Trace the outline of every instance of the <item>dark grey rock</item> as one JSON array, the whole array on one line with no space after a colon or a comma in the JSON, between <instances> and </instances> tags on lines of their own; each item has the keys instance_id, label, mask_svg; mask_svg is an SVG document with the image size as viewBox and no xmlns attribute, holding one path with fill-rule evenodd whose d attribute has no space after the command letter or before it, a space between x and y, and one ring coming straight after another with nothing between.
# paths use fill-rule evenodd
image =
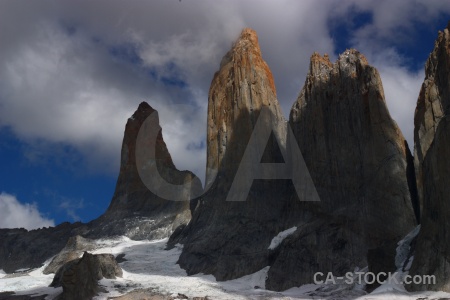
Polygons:
<instances>
[{"instance_id":1,"label":"dark grey rock","mask_svg":"<svg viewBox=\"0 0 450 300\"><path fill-rule=\"evenodd\" d=\"M7 273L11 273L18 269L27 268L38 268L42 266L44 262L61 251L65 246L69 238L74 235L81 234L86 230L87 226L80 223L71 224L69 223L63 223L55 227L45 228L28 231L24 229L0 229L0 269L2 269Z\"/></svg>"},{"instance_id":2,"label":"dark grey rock","mask_svg":"<svg viewBox=\"0 0 450 300\"><path fill-rule=\"evenodd\" d=\"M95 242L77 235L70 238L69 239L66 245L57 256L54 257L48 266L44 269L43 273L46 274L56 273L60 268L62 266L68 262L79 258L85 251L89 251L95 249Z\"/></svg>"},{"instance_id":3,"label":"dark grey rock","mask_svg":"<svg viewBox=\"0 0 450 300\"><path fill-rule=\"evenodd\" d=\"M121 158L121 168L114 195L110 205L105 214L87 224L77 223L73 224L65 223L54 227L28 231L24 229L0 229L0 268L9 273L21 268L34 268L41 267L45 261L61 252L71 237L78 235L93 239L118 236L125 236L137 240L164 238L169 236L177 227L186 225L190 219L190 201L169 201L157 196L148 189L141 180L137 169L135 152L137 135L141 126L148 116L156 111L143 101L127 123L124 136ZM187 195L183 194L179 197L188 200L190 190L196 193L202 189L200 180L192 173L188 171L178 171L173 163L162 136L163 132L159 131L155 145L155 162L162 177L174 184L180 184L191 181L191 188ZM55 272L60 264L74 258L79 254L70 251L66 251L57 257L45 272Z\"/></svg>"},{"instance_id":4,"label":"dark grey rock","mask_svg":"<svg viewBox=\"0 0 450 300\"><path fill-rule=\"evenodd\" d=\"M279 162L280 148L285 148L286 124L277 99L272 75L266 63L262 58L256 33L250 29L244 29L233 47L222 59L220 70L214 75L209 94L207 140L207 168L206 185L213 185L199 200L189 225L175 232L168 245L172 245L179 242L184 243L183 251L178 262L189 274L201 273L212 274L219 280L233 279L259 270L269 265L269 253L268 247L273 237L289 226L290 216L298 215L300 203L296 197L291 180L254 180L248 195L246 194L245 183L234 179L254 128L263 108L269 112L263 121L265 125L270 125L274 130L265 150L261 149L251 154L263 158L264 162ZM232 184L236 184L239 196L243 195L245 201L226 201ZM217 177L214 177L212 170L217 170Z\"/></svg>"},{"instance_id":5,"label":"dark grey rock","mask_svg":"<svg viewBox=\"0 0 450 300\"><path fill-rule=\"evenodd\" d=\"M355 50L346 50L333 65L326 56L322 57L316 53L312 56L310 69L304 87L291 111L289 122L297 140L287 142L297 142L320 197L321 202L313 203L311 209L315 214L312 223L299 227L296 233L280 245L279 254L269 272L266 286L271 289L280 290L312 282L315 272L332 272L337 275L369 265L371 271L382 270L386 272L395 269L395 244L417 224L412 204L418 196L409 188L415 184L415 179L411 175L411 158L406 142L397 125L391 118L386 105L380 78L376 69L369 65L363 55Z\"/></svg>"},{"instance_id":6,"label":"dark grey rock","mask_svg":"<svg viewBox=\"0 0 450 300\"><path fill-rule=\"evenodd\" d=\"M121 154L121 166L115 192L109 207L103 216L92 222L92 229L88 236L94 238L117 235L125 235L134 239L147 239L168 237L174 231L173 224L179 226L187 223L190 219L190 211L189 192L198 193L202 190L201 181L191 172L177 170L165 144L161 129L157 135L156 141L145 140L143 147L155 147L155 155L154 162L160 175L168 182L177 185L192 181L191 189L186 196L181 194L177 197L186 201L175 201L167 200L154 194L143 182L139 173L137 164L139 161L136 156L136 148L139 132L149 116L158 112L145 102L142 102L132 117L128 119L125 130ZM156 123L151 125L160 126Z\"/></svg>"},{"instance_id":7,"label":"dark grey rock","mask_svg":"<svg viewBox=\"0 0 450 300\"><path fill-rule=\"evenodd\" d=\"M101 291L101 289L98 284L98 280L105 278L110 279L114 279L117 277L122 277L122 271L115 260L114 256L110 254L101 254L93 255L85 252L82 258L70 261L61 267L56 274L52 283L50 286L53 287L63 286L63 293L61 294L59 299L66 300L78 300L91 299Z\"/></svg>"},{"instance_id":8,"label":"dark grey rock","mask_svg":"<svg viewBox=\"0 0 450 300\"><path fill-rule=\"evenodd\" d=\"M414 258L410 271L411 276L420 275L435 276L436 282L406 285L409 291L438 290L450 292L450 264L448 259L450 255L450 248L448 242L450 238L450 223L449 188L450 168L448 156L450 152L450 121L449 117L450 107L450 21L444 32L439 32L434 48L425 65L425 79L418 98L415 116L415 165L420 195L423 206L421 218L421 228L415 244Z\"/></svg>"},{"instance_id":9,"label":"dark grey rock","mask_svg":"<svg viewBox=\"0 0 450 300\"><path fill-rule=\"evenodd\" d=\"M441 291L450 292L450 263L448 259L450 255L450 246L448 242L450 239L450 203L448 198L450 190L450 185L448 181L450 177L450 160L445 158L450 156L450 118L446 115L439 123L433 142L428 150L422 166L423 176L423 208L421 228L416 243L413 262L409 274L412 276L418 275L422 276L427 275L435 276L436 280L435 283L431 282L418 284L410 284L405 287L410 291L438 290Z\"/></svg>"}]
</instances>

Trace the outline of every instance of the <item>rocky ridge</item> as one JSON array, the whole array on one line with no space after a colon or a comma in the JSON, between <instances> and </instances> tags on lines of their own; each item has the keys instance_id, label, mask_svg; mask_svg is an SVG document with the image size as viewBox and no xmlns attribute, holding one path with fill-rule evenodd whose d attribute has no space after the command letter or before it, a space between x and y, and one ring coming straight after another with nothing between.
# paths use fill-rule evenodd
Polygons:
<instances>
[{"instance_id":1,"label":"rocky ridge","mask_svg":"<svg viewBox=\"0 0 450 300\"><path fill-rule=\"evenodd\" d=\"M192 182L191 189L197 191L202 189L200 180L190 171L177 171L163 138L161 129L157 132L156 140L151 141L150 137L146 138L146 143L138 144L138 134L149 116L158 113L147 103L142 101L137 110L127 122L122 145L120 170L114 194L106 213L93 222L92 230L87 236L96 237L118 235L125 235L134 239L154 239L168 237L176 227L187 223L190 219L189 195L179 195L180 199L186 201L171 201L157 195L155 191L150 191L138 170L142 165L138 164L136 155L137 147L154 147L155 151L153 162L162 178L173 184L181 184L185 182ZM151 125L155 127L159 126L158 118Z\"/></svg>"},{"instance_id":2,"label":"rocky ridge","mask_svg":"<svg viewBox=\"0 0 450 300\"><path fill-rule=\"evenodd\" d=\"M381 80L376 69L368 64L367 59L358 51L351 49L341 54L335 63L331 63L327 55L312 54L310 68L303 88L290 113L289 123L296 139L287 143L297 143L319 194L320 202L313 203L309 209L315 214L314 218L282 242L278 250L278 254L269 271L266 285L271 289L282 290L310 282L317 271L325 270L342 277L346 271L369 266L369 271L393 271L396 243L417 224L412 205L418 202L414 187L415 183L411 154L402 133L390 116L385 102Z\"/></svg>"},{"instance_id":3,"label":"rocky ridge","mask_svg":"<svg viewBox=\"0 0 450 300\"><path fill-rule=\"evenodd\" d=\"M312 56L310 70L305 85L291 112L289 123L295 137L289 139L288 129L280 112L271 73L262 58L255 31L245 29L233 47L224 57L211 85L208 106L208 167L218 169L218 175L211 189L201 198L190 223L181 234L172 236L173 242L184 242L184 249L178 263L190 274L201 273L212 274L219 280L233 279L253 272L267 265L271 265L266 283L268 289L281 290L312 282L313 274L321 270L329 270L341 275L348 271L369 265L373 271L382 269L387 265L393 270L396 243L416 225L413 204L417 206L414 172L411 155L399 128L390 116L385 103L383 91L378 73L361 54L354 50L346 51L335 64L316 53ZM268 106L271 112L264 120L274 131L263 155L271 162L280 162L279 152L274 150L277 144L283 154L295 142L300 148L320 197L321 202L304 202L299 199L289 180L255 180L245 202L229 202L226 196L243 158L258 116L264 106ZM299 228L275 249L268 249L272 237L292 226ZM242 195L246 193L245 182L237 187ZM294 157L291 161L297 161L304 158Z\"/></svg>"},{"instance_id":4,"label":"rocky ridge","mask_svg":"<svg viewBox=\"0 0 450 300\"><path fill-rule=\"evenodd\" d=\"M296 214L299 201L295 201L293 187L289 180L256 180L250 183L251 189L245 180L234 180L262 110L267 112L263 125L273 130L265 148L257 148L250 156L269 160L271 162L280 162L285 146L286 123L277 99L272 73L262 57L256 32L250 29L244 29L232 48L222 59L219 71L215 74L210 87L208 102L207 151L207 168L216 171L207 173L206 181L211 187L199 200L190 223L182 232L172 236L168 244L184 243L183 252L179 260L180 267L187 269L188 274L200 273L212 274L220 281L239 277L259 270L268 265L270 252L268 248L273 237L290 226L289 215ZM251 167L246 170L246 178L259 178L257 172ZM227 199L233 184L238 192L234 195L242 199Z\"/></svg>"},{"instance_id":5,"label":"rocky ridge","mask_svg":"<svg viewBox=\"0 0 450 300\"><path fill-rule=\"evenodd\" d=\"M415 164L420 195L423 207L421 218L421 228L416 243L414 258L410 271L410 275L433 275L437 278L435 283L427 283L408 285L408 289L413 291L424 290L435 290L450 291L450 265L448 257L450 256L450 248L447 241L450 240L450 210L448 196L450 191L448 181L450 177L450 162L447 158L450 153L450 120L449 116L450 108L450 21L444 32L439 32L434 48L425 65L425 79L418 98L414 121L415 121Z\"/></svg>"}]
</instances>

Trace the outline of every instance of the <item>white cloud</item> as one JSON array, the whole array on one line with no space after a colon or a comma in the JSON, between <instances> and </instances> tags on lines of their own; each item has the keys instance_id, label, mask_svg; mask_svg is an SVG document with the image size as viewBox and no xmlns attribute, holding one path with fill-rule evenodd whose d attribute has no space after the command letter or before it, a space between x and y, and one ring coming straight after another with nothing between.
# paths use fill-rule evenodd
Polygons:
<instances>
[{"instance_id":1,"label":"white cloud","mask_svg":"<svg viewBox=\"0 0 450 300\"><path fill-rule=\"evenodd\" d=\"M45 227L54 226L54 221L46 218L40 213L36 204L31 204L27 203L23 204L14 196L3 192L0 195L0 228L24 228L29 230L34 229Z\"/></svg>"},{"instance_id":2,"label":"white cloud","mask_svg":"<svg viewBox=\"0 0 450 300\"><path fill-rule=\"evenodd\" d=\"M159 111L165 140L178 169L188 169L203 177L206 157L206 148L191 146L201 144L206 135L206 113L208 89L214 72L218 69L220 61L243 26L253 27L258 32L263 56L273 71L280 103L286 116L303 85L311 54L315 51L336 55L328 25L331 18L346 19L353 10L373 13L372 22L352 33L351 45L365 54L373 65L379 68L383 80L389 109L411 144L412 139L413 113L420 85L420 73L409 71L403 67L404 60L388 46L395 40L413 33L412 21L419 21L428 24L442 12L450 12L450 7L443 1L383 1L353 0L320 2L316 1L223 1L219 2L163 1L129 1L126 6L122 1L42 1L37 5L15 1L0 1L0 107L0 126L9 126L18 137L31 145L46 143L45 150L52 156L51 144L72 146L84 156L88 168L94 171L116 173L118 169L121 142L126 121L143 99ZM130 63L129 58L111 55L111 47L130 45L142 61ZM174 77L185 82L185 88L164 84L162 77ZM187 110L172 109L181 103L191 105ZM154 71L154 78L144 71Z\"/></svg>"},{"instance_id":3,"label":"white cloud","mask_svg":"<svg viewBox=\"0 0 450 300\"><path fill-rule=\"evenodd\" d=\"M278 85L281 102L286 114L294 100L301 84L301 75L306 73L309 54L315 47L332 52L332 42L326 35L325 14L313 18L301 7L308 8L314 5L312 0L299 5L291 1L285 1L294 8L287 11L277 4L269 3L261 6L258 2L244 3L238 2L194 4L175 1L151 2L134 2L126 11L121 1L109 1L106 8L102 2L78 2L77 5L50 1L49 11L40 7L34 15L29 9L19 10L20 4L3 4L0 19L14 8L17 16L2 27L6 34L0 36L2 44L7 44L9 50L0 55L0 106L0 126L10 126L20 138L31 144L42 141L73 146L85 156L91 169L117 172L119 160L120 145L126 120L141 101L145 100L160 112L164 138L178 168L192 170L202 178L205 169L206 147L191 147L202 144L206 135L206 113L209 84L223 56L244 26L255 27L259 32L265 58L272 64ZM139 67L122 62L108 53L109 47L124 44L135 46L144 66L156 71L158 79L145 78ZM183 89L162 84L159 80L164 76L169 77L175 74L187 84ZM19 26L20 34L27 38L18 38L11 32L18 21L31 22L29 27ZM183 112L170 109L179 103L190 104L191 108ZM66 23L77 29L72 35L67 32ZM298 34L302 38L294 39L287 37ZM281 17L288 23L274 22ZM266 20L272 20L272 26L267 26ZM314 25L312 31L306 24Z\"/></svg>"},{"instance_id":4,"label":"white cloud","mask_svg":"<svg viewBox=\"0 0 450 300\"><path fill-rule=\"evenodd\" d=\"M387 104L389 110L392 118L396 121L409 145L411 152L413 152L414 142L414 124L413 119L417 100L422 83L424 79L424 75L422 71L418 72L411 72L400 66L396 65L390 66L382 64L379 68L380 75L382 80Z\"/></svg>"}]
</instances>

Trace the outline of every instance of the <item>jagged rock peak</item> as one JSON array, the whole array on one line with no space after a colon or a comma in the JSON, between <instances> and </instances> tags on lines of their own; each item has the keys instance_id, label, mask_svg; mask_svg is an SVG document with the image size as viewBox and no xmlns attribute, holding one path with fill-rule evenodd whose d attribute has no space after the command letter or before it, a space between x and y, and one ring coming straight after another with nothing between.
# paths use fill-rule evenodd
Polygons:
<instances>
[{"instance_id":1,"label":"jagged rock peak","mask_svg":"<svg viewBox=\"0 0 450 300\"><path fill-rule=\"evenodd\" d=\"M395 248L398 241L416 225L412 202L417 204L414 186L415 181L411 155L401 131L391 117L385 102L383 88L378 71L367 63L367 59L356 50L350 49L341 54L335 63L331 64L328 57L314 53L311 58L310 69L303 88L292 108L289 122L294 134L295 141L299 147L320 198L311 211L318 214L313 221L305 225L298 224L299 230L281 244L276 260L269 269L266 289L283 290L311 282L313 275L321 269L337 274L362 266L368 265L371 272L394 269ZM343 245L332 250L328 245Z\"/></svg>"},{"instance_id":2,"label":"jagged rock peak","mask_svg":"<svg viewBox=\"0 0 450 300\"><path fill-rule=\"evenodd\" d=\"M262 55L258 40L258 37L256 31L250 28L244 28L241 33L239 37L233 45L232 49L224 56L222 60L220 66L220 70L228 63L232 61L239 67L246 67L250 69L252 65L262 67L265 72L271 88L276 97L276 90L274 81L272 73L266 62L262 59Z\"/></svg>"},{"instance_id":3,"label":"jagged rock peak","mask_svg":"<svg viewBox=\"0 0 450 300\"><path fill-rule=\"evenodd\" d=\"M221 61L220 68L215 74L210 87L208 101L208 120L207 141L208 145L207 164L208 170L229 170L231 174L235 172L245 150L245 146L249 139L257 118L262 107L268 107L276 120L281 120L279 126L283 124L284 118L276 96L276 91L273 76L266 62L263 60L258 42L258 38L254 30L246 28L242 32L239 37ZM212 176L207 173L206 180L207 184L212 182Z\"/></svg>"},{"instance_id":4,"label":"jagged rock peak","mask_svg":"<svg viewBox=\"0 0 450 300\"><path fill-rule=\"evenodd\" d=\"M450 21L448 27L443 31L439 31L438 36L434 48L425 65L425 79L418 98L415 114L415 128L414 132L415 136L415 156L421 162L424 158L426 153L432 142L437 126L445 111L444 111L450 102L448 98L441 95L443 91L438 88L438 84L442 89L445 85L450 71ZM447 88L447 93L450 91Z\"/></svg>"},{"instance_id":5,"label":"jagged rock peak","mask_svg":"<svg viewBox=\"0 0 450 300\"><path fill-rule=\"evenodd\" d=\"M447 27L444 31L439 31L433 50L430 54L425 65L425 78L421 88L417 102L414 118L414 159L420 203L423 204L422 190L423 186L422 164L424 160L428 150L434 139L436 131L440 121L449 111L450 99L450 87L448 79L450 72L450 21Z\"/></svg>"},{"instance_id":6,"label":"jagged rock peak","mask_svg":"<svg viewBox=\"0 0 450 300\"><path fill-rule=\"evenodd\" d=\"M292 199L293 187L278 180L255 181L250 187L245 181L235 179L255 128L260 120L266 126L271 126L272 135L266 143L265 149L252 149L251 155L259 158L262 154L264 159L279 161L281 154L280 150L286 147L286 123L276 96L276 91L273 76L267 64L262 57L256 33L253 29L244 29L237 40L221 61L220 68L215 74L209 90L207 124L207 163L206 186L212 186L201 198L193 214L192 220L181 235L185 246L178 262L189 274L199 273L212 274L219 280L226 280L240 277L254 272L268 265L267 256L271 239L283 229L292 227L285 224L289 221L287 215L292 216ZM236 201L226 201L232 189L234 195L243 195L244 199ZM247 178L252 178L252 173L246 173ZM251 168L249 172L257 169ZM176 238L171 238L174 243Z\"/></svg>"},{"instance_id":7,"label":"jagged rock peak","mask_svg":"<svg viewBox=\"0 0 450 300\"><path fill-rule=\"evenodd\" d=\"M135 117L142 114L147 114L145 113L151 112L149 113L156 111L146 102L144 101L140 103L137 109L133 115L132 117Z\"/></svg>"},{"instance_id":8,"label":"jagged rock peak","mask_svg":"<svg viewBox=\"0 0 450 300\"><path fill-rule=\"evenodd\" d=\"M244 28L241 33L240 36L236 42L235 41L234 47L236 50L239 49L249 49L256 53L261 53L261 52L256 31L250 28Z\"/></svg>"},{"instance_id":9,"label":"jagged rock peak","mask_svg":"<svg viewBox=\"0 0 450 300\"><path fill-rule=\"evenodd\" d=\"M338 61L350 61L348 60L356 61L356 60L361 62L362 64L367 65L368 65L368 62L366 58L362 53L355 49L348 49L339 55Z\"/></svg>"},{"instance_id":10,"label":"jagged rock peak","mask_svg":"<svg viewBox=\"0 0 450 300\"><path fill-rule=\"evenodd\" d=\"M414 159L418 190L422 207L421 214L421 228L416 244L416 248L410 274L415 275L435 275L436 279L434 284L424 284L406 285L407 289L415 291L420 290L437 290L450 291L449 260L450 248L447 242L450 236L449 231L450 225L448 221L450 217L448 206L448 195L450 190L448 183L450 164L448 158L450 151L450 120L449 116L450 108L450 21L446 28L438 33L434 48L425 64L425 78L418 99L414 119L414 134L415 152Z\"/></svg>"},{"instance_id":11,"label":"jagged rock peak","mask_svg":"<svg viewBox=\"0 0 450 300\"><path fill-rule=\"evenodd\" d=\"M141 174L144 165L142 163L143 157L137 154L137 150L143 151L154 148L154 157L148 157L147 161L155 163L160 176L170 183L177 185L193 180L192 190L201 190L201 183L195 175L188 171L179 171L175 166L163 138L159 123L154 123L159 119L150 119L150 124L147 118L153 113L158 112L147 103L142 101L134 113L128 120L125 128L123 141L122 145L120 171L112 201L106 213L97 220L95 228L102 228L102 230L93 230L98 233L91 233L96 237L103 235L107 231L109 235L116 234L128 235L136 239L147 238L152 234L167 236L172 230L172 223L178 223L173 220L182 218L184 224L189 218L189 201L170 201L148 187L148 181L144 180ZM151 140L147 135L150 128L159 129L155 140ZM137 215L141 218L153 218L156 222L145 224L136 219ZM180 195L180 199L186 199L184 194ZM126 222L125 218L135 218ZM139 227L139 230L129 229ZM139 133L142 128L143 132Z\"/></svg>"},{"instance_id":12,"label":"jagged rock peak","mask_svg":"<svg viewBox=\"0 0 450 300\"><path fill-rule=\"evenodd\" d=\"M320 76L327 75L331 70L335 69L339 69L346 72L350 75L354 77L357 75L355 66L359 66L362 68L369 65L367 60L365 56L357 50L353 49L348 49L340 55L334 64L331 62L328 54L324 54L322 57L317 51L313 53L310 59L310 66L308 76Z\"/></svg>"},{"instance_id":13,"label":"jagged rock peak","mask_svg":"<svg viewBox=\"0 0 450 300\"><path fill-rule=\"evenodd\" d=\"M311 57L310 60L310 66L309 73L310 75L319 74L321 73L321 70L326 69L332 68L332 64L330 61L328 54L326 54L322 57L318 52L314 52Z\"/></svg>"}]
</instances>

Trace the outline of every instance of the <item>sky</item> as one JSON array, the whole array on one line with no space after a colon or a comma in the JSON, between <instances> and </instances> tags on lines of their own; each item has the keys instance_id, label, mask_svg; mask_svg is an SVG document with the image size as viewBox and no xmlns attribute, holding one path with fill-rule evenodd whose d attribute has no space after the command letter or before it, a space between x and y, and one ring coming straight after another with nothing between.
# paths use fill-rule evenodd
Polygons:
<instances>
[{"instance_id":1,"label":"sky","mask_svg":"<svg viewBox=\"0 0 450 300\"><path fill-rule=\"evenodd\" d=\"M443 30L450 19L450 3L446 0L350 0L298 1L290 0L208 1L204 0L106 1L40 1L2 0L0 4L0 228L22 227L30 229L78 221L87 222L99 216L107 209L114 191L119 169L121 143L126 122L143 100L159 111L163 136L177 168L192 171L203 179L206 165L206 117L209 86L222 58L244 27L251 27L257 31L263 56L273 73L279 101L286 118L304 83L311 54L315 51L329 54L332 61L348 48L356 48L379 70L391 116L398 123L412 150L413 144L413 121L415 106L424 75L424 64L434 45L438 30Z\"/></svg>"}]
</instances>

